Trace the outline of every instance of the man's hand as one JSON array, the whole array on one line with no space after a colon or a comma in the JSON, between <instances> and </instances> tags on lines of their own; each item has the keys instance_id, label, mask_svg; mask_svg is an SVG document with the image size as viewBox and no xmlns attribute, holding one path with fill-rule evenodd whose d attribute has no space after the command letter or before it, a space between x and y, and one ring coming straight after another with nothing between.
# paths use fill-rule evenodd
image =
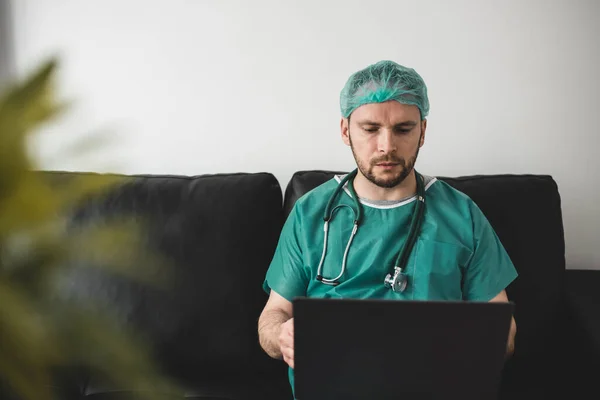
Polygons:
<instances>
[{"instance_id":1,"label":"man's hand","mask_svg":"<svg viewBox=\"0 0 600 400\"><path fill-rule=\"evenodd\" d=\"M285 362L292 368L294 368L294 319L292 318L281 325L281 331L278 338L281 353Z\"/></svg>"},{"instance_id":2,"label":"man's hand","mask_svg":"<svg viewBox=\"0 0 600 400\"><path fill-rule=\"evenodd\" d=\"M508 337L507 343L507 347L505 355L505 359L509 358L513 355L514 351L514 343L517 329L516 322L513 316L511 319L511 324ZM489 302L508 302L507 293L506 295L505 289L496 296Z\"/></svg>"},{"instance_id":3,"label":"man's hand","mask_svg":"<svg viewBox=\"0 0 600 400\"><path fill-rule=\"evenodd\" d=\"M293 311L292 303L273 291L271 291L269 298L265 307L259 318L258 331L260 344L267 354L273 358L278 359L283 359L293 369L294 363L293 336L294 332L292 311Z\"/></svg>"},{"instance_id":4,"label":"man's hand","mask_svg":"<svg viewBox=\"0 0 600 400\"><path fill-rule=\"evenodd\" d=\"M509 337L507 343L507 348L505 358L506 359L510 358L513 355L515 346L514 341L515 341L516 331L516 323L514 317L512 317L511 321L511 325L509 333Z\"/></svg>"}]
</instances>

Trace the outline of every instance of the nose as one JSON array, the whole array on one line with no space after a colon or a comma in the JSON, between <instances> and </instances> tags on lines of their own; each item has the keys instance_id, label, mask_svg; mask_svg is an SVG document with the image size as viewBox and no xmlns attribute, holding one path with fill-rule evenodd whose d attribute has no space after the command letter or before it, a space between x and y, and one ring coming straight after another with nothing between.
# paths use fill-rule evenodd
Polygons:
<instances>
[{"instance_id":1,"label":"nose","mask_svg":"<svg viewBox=\"0 0 600 400\"><path fill-rule=\"evenodd\" d=\"M395 144L393 138L393 133L389 130L385 129L380 132L378 140L378 144L379 152L386 154L396 151Z\"/></svg>"}]
</instances>

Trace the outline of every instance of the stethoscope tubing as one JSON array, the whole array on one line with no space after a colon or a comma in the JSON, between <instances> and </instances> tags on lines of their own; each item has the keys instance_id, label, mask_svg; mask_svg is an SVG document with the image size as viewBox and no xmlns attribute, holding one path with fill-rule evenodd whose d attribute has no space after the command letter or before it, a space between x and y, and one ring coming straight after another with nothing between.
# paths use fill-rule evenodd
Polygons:
<instances>
[{"instance_id":1,"label":"stethoscope tubing","mask_svg":"<svg viewBox=\"0 0 600 400\"><path fill-rule=\"evenodd\" d=\"M351 244L358 230L360 222L362 222L362 208L358 197L354 189L352 181L359 170L355 169L341 180L328 202L324 214L324 229L323 250L317 270L317 280L325 284L335 286L339 284L339 280L344 274L346 270L348 254ZM351 234L345 249L340 272L335 278L327 278L323 277L322 272L325 258L327 251L329 228L329 223L333 217L333 214L339 207L347 206L353 210L355 217ZM404 271L410 254L417 239L424 215L425 195L424 184L420 175L414 170L417 182L417 203L413 215L407 240L397 258L393 268L396 275ZM348 186L355 204L356 209L348 205L341 204L332 209L333 203L344 186L349 182Z\"/></svg>"}]
</instances>

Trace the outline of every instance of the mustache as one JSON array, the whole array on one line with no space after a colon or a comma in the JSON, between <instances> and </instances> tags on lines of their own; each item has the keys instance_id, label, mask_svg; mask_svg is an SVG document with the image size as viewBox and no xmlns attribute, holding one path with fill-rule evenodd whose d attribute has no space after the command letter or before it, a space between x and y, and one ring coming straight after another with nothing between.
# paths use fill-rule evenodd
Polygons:
<instances>
[{"instance_id":1,"label":"mustache","mask_svg":"<svg viewBox=\"0 0 600 400\"><path fill-rule=\"evenodd\" d=\"M406 165L406 160L402 157L398 158L392 155L387 156L374 159L371 161L371 165L375 165L381 163L394 163L399 164L405 167Z\"/></svg>"}]
</instances>

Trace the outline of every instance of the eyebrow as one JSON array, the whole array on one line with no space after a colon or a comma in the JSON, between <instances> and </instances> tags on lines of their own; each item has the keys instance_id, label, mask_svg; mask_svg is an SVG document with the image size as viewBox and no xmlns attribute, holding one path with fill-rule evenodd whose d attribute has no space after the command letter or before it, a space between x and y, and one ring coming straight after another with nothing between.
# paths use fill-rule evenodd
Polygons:
<instances>
[{"instance_id":1,"label":"eyebrow","mask_svg":"<svg viewBox=\"0 0 600 400\"><path fill-rule=\"evenodd\" d=\"M393 125L395 126L393 127L399 127L404 128L413 127L417 125L417 121L404 121ZM359 120L358 125L362 127L365 126L371 126L380 127L381 125L380 123L368 120L364 120L366 121L360 121Z\"/></svg>"}]
</instances>

